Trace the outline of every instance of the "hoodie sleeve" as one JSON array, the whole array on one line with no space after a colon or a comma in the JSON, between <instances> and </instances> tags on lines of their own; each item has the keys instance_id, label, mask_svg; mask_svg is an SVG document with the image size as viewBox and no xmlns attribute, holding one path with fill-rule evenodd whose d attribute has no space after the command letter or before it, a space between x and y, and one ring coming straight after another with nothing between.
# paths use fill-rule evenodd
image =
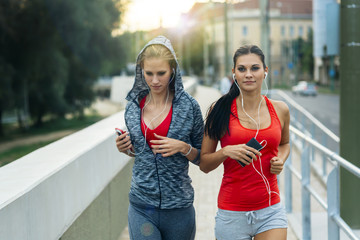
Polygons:
<instances>
[{"instance_id":1,"label":"hoodie sleeve","mask_svg":"<svg viewBox=\"0 0 360 240\"><path fill-rule=\"evenodd\" d=\"M195 99L193 99L193 114L194 118L193 119L193 127L192 132L190 137L192 144L192 146L198 150L198 153L196 157L193 161L191 161L193 164L198 165L200 164L200 158L201 146L203 137L204 129L204 122L202 116L201 110L199 105Z\"/></svg>"}]
</instances>

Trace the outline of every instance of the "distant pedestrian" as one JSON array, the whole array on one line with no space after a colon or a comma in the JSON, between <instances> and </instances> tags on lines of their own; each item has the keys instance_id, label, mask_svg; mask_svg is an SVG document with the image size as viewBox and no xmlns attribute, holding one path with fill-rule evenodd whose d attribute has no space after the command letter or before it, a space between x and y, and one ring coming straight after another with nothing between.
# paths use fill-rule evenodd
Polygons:
<instances>
[{"instance_id":1,"label":"distant pedestrian","mask_svg":"<svg viewBox=\"0 0 360 240\"><path fill-rule=\"evenodd\" d=\"M234 66L232 70L234 82L229 92L222 97L210 108L205 125L205 131L201 153L200 169L207 173L217 168L220 164L224 164L224 173L218 199L218 210L216 218L215 235L218 240L249 239L268 239L285 240L287 235L287 219L284 207L280 202L279 188L277 182L277 176L282 170L290 151L289 140L289 125L290 119L289 110L285 102L271 100L261 94L261 87L266 78L268 70L265 64L265 57L258 47L253 45L240 47L235 53L233 60ZM222 148L216 151L219 140Z\"/></svg>"},{"instance_id":2,"label":"distant pedestrian","mask_svg":"<svg viewBox=\"0 0 360 240\"><path fill-rule=\"evenodd\" d=\"M128 217L130 240L193 240L195 235L195 210L193 206L194 192L188 172L189 162L199 165L201 144L204 130L202 115L199 105L194 98L184 90L180 71L173 48L169 40L163 36L159 36L148 43L138 55L135 80L133 87L126 97L128 101L125 113L125 120L129 132L121 135L116 140L118 150L131 156L135 156L129 198L130 204L128 212Z\"/></svg>"},{"instance_id":3,"label":"distant pedestrian","mask_svg":"<svg viewBox=\"0 0 360 240\"><path fill-rule=\"evenodd\" d=\"M225 76L221 79L220 86L220 91L222 95L223 95L227 94L230 89L231 86L233 82L232 83L231 77L227 76Z\"/></svg>"}]
</instances>

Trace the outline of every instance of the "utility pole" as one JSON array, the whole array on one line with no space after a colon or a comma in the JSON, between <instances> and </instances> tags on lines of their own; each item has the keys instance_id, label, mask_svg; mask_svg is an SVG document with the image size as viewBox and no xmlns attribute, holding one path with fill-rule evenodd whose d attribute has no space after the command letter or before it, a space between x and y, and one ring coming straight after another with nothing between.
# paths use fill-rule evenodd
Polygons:
<instances>
[{"instance_id":1,"label":"utility pole","mask_svg":"<svg viewBox=\"0 0 360 240\"><path fill-rule=\"evenodd\" d=\"M260 14L261 34L261 46L263 53L264 53L267 65L270 69L270 43L269 22L269 1L267 0L260 0ZM269 90L272 86L271 81L271 76L270 71L267 78Z\"/></svg>"},{"instance_id":2,"label":"utility pole","mask_svg":"<svg viewBox=\"0 0 360 240\"><path fill-rule=\"evenodd\" d=\"M227 72L229 67L229 53L228 46L229 42L228 35L228 4L227 0L225 0L224 3L224 76L228 75L229 73Z\"/></svg>"},{"instance_id":3,"label":"utility pole","mask_svg":"<svg viewBox=\"0 0 360 240\"><path fill-rule=\"evenodd\" d=\"M341 85L340 92L340 155L344 158L358 167L360 167L360 160L357 148L360 134L360 129L359 125L360 119L360 113L359 109L360 97L359 91L360 87L360 83L359 79L360 73L359 63L360 49L360 2L357 0L341 0L340 16L340 71L340 81ZM348 224L352 229L360 229L360 210L359 206L360 200L360 179L342 168L340 170L340 212L341 216Z\"/></svg>"}]
</instances>

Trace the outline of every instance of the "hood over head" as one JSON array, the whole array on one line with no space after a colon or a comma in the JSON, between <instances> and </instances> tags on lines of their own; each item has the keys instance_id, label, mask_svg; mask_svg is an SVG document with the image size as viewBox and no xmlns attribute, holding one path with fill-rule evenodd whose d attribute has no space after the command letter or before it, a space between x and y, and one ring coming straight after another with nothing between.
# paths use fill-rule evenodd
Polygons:
<instances>
[{"instance_id":1,"label":"hood over head","mask_svg":"<svg viewBox=\"0 0 360 240\"><path fill-rule=\"evenodd\" d=\"M147 43L138 55L136 63L135 80L132 88L127 95L126 100L131 101L140 99L144 97L149 93L149 89L145 80L142 73L142 69L140 65L140 61L141 55L148 46L153 45L162 45L166 47L171 53L173 55L176 62L175 76L173 80L174 82L175 80L174 87L175 85L174 102L180 95L184 89L180 70L178 62L176 57L175 52L169 39L163 36L158 36Z\"/></svg>"}]
</instances>

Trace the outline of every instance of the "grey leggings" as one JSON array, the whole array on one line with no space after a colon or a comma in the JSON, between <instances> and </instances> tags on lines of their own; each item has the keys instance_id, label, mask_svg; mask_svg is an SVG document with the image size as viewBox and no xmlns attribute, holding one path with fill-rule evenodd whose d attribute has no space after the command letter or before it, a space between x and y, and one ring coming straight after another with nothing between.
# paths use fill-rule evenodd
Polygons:
<instances>
[{"instance_id":1,"label":"grey leggings","mask_svg":"<svg viewBox=\"0 0 360 240\"><path fill-rule=\"evenodd\" d=\"M196 228L195 223L195 211L193 206L180 209L169 209L164 210L151 207L146 207L135 205L130 203L128 214L129 234L131 240L194 240Z\"/></svg>"}]
</instances>

